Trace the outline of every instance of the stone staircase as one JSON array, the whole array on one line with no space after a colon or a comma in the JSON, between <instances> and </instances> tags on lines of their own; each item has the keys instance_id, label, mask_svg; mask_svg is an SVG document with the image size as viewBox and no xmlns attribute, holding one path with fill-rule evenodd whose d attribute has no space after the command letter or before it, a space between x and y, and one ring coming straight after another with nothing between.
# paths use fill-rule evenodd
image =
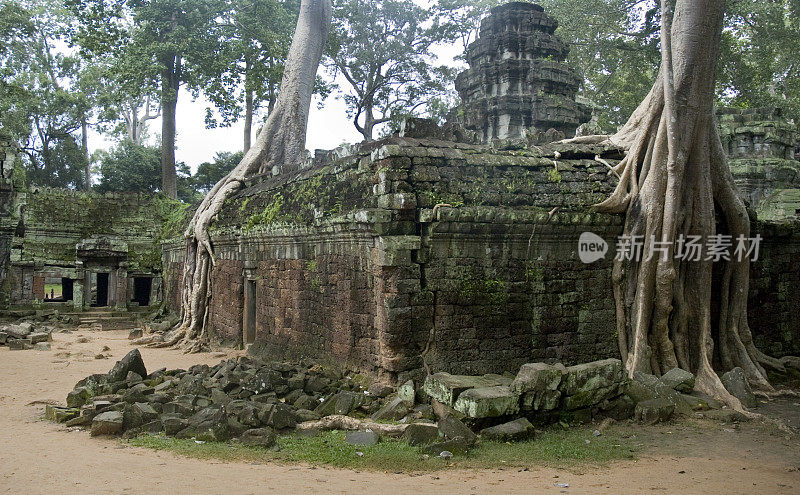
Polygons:
<instances>
[{"instance_id":1,"label":"stone staircase","mask_svg":"<svg viewBox=\"0 0 800 495\"><path fill-rule=\"evenodd\" d=\"M66 314L72 317L74 323L78 325L93 325L98 323L102 325L103 330L129 330L139 327L138 321L141 313L135 312L120 312L105 308L92 308L86 311Z\"/></svg>"}]
</instances>

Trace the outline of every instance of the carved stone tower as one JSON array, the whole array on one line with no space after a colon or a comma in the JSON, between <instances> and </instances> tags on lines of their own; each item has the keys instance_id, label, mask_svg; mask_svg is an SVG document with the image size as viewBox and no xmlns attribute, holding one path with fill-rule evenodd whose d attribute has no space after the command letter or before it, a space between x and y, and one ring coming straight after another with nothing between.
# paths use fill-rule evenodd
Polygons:
<instances>
[{"instance_id":1,"label":"carved stone tower","mask_svg":"<svg viewBox=\"0 0 800 495\"><path fill-rule=\"evenodd\" d=\"M568 137L574 136L576 128L591 117L590 107L574 100L581 81L574 71L564 63L569 48L553 34L558 23L546 14L541 6L524 2L512 2L493 9L482 22L479 37L467 49L467 58L470 68L457 76L456 84L462 103L458 110L458 120L464 128L477 133L478 139L485 143L498 139L524 139L528 130L544 132L552 128Z\"/></svg>"}]
</instances>

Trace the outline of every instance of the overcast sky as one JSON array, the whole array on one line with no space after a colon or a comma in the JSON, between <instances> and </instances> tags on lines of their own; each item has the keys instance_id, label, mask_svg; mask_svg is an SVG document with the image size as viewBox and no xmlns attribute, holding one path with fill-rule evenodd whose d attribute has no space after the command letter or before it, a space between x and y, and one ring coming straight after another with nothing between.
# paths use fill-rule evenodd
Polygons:
<instances>
[{"instance_id":1,"label":"overcast sky","mask_svg":"<svg viewBox=\"0 0 800 495\"><path fill-rule=\"evenodd\" d=\"M211 161L217 152L228 151L241 151L243 143L243 120L227 128L206 129L205 124L206 108L212 106L202 96L194 102L188 90L180 89L177 113L176 161L188 164L194 172L198 165L207 161ZM306 147L312 151L316 149L332 149L346 142L353 143L360 142L362 138L346 115L346 106L339 93L335 92L325 100L323 109L318 108L319 98L315 97L311 106ZM452 59L463 50L457 45L437 46L435 52L437 63L455 66L461 66ZM99 149L107 149L115 143L98 134L93 134L90 138L89 146L92 151ZM148 121L149 142L154 144L161 129L161 119ZM336 81L344 91L348 89L347 81ZM319 74L328 77L324 67L320 65ZM426 0L414 0L421 5L427 4ZM253 140L257 128L254 123Z\"/></svg>"}]
</instances>

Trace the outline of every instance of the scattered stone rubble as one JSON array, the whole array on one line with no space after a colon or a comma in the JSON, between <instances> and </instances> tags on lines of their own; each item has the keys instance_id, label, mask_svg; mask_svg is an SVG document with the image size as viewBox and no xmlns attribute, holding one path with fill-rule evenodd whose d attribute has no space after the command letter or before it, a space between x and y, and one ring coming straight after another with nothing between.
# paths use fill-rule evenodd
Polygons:
<instances>
[{"instance_id":1,"label":"scattered stone rubble","mask_svg":"<svg viewBox=\"0 0 800 495\"><path fill-rule=\"evenodd\" d=\"M418 390L410 380L396 390L376 383L368 387L363 376L347 374L313 364L264 363L245 356L222 362L215 366L197 365L185 370L159 370L149 373L138 350L133 350L105 374L92 375L80 381L68 395L66 407L47 406L46 417L71 427L87 427L93 436L122 434L129 437L147 433L218 442L233 441L265 447L274 446L278 434L297 433L314 434L322 430L347 430L345 442L366 446L377 444L383 436L397 437L433 456L449 456L466 452L481 439L506 442L533 439L536 426L552 423L580 423L605 418L620 420L632 418L644 423L664 422L675 416L723 408L716 400L694 391L694 375L682 370L673 370L661 378L637 372L630 381L620 360L611 359L573 366L537 363L523 365L516 377L499 375L467 376L438 373L429 376Z\"/></svg>"},{"instance_id":2,"label":"scattered stone rubble","mask_svg":"<svg viewBox=\"0 0 800 495\"><path fill-rule=\"evenodd\" d=\"M52 340L52 333L62 330L58 325L59 317L57 316L50 318L44 316L20 319L15 323L0 326L0 346L6 345L11 351L22 350L50 350L50 343ZM48 325L43 322L48 320Z\"/></svg>"}]
</instances>

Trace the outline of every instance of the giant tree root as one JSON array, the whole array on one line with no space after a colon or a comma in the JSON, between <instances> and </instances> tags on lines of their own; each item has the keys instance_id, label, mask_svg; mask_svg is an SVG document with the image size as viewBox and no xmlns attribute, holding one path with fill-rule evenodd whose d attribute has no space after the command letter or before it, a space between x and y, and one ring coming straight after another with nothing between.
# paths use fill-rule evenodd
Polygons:
<instances>
[{"instance_id":1,"label":"giant tree root","mask_svg":"<svg viewBox=\"0 0 800 495\"><path fill-rule=\"evenodd\" d=\"M254 144L235 168L212 188L197 209L185 233L186 252L183 270L181 322L162 342L151 342L154 347L180 347L189 352L200 352L208 346L208 304L212 295L211 274L215 261L209 228L226 201L243 188L248 177L276 172L285 167L296 166L305 159L305 142L309 110L317 70L329 30L332 9L331 0L302 0L297 25L290 50L286 60L280 94L274 108Z\"/></svg>"},{"instance_id":2,"label":"giant tree root","mask_svg":"<svg viewBox=\"0 0 800 495\"><path fill-rule=\"evenodd\" d=\"M363 420L341 415L331 415L323 418L317 421L312 421L301 423L297 425L297 430L303 431L314 430L324 430L322 431L337 430L353 431L364 430L370 430L385 436L398 437L402 435L408 427L408 424L393 425L389 424L378 423L368 420Z\"/></svg>"},{"instance_id":3,"label":"giant tree root","mask_svg":"<svg viewBox=\"0 0 800 495\"><path fill-rule=\"evenodd\" d=\"M707 248L718 233L731 236L734 249L740 237L749 248L750 224L746 208L738 193L724 155L713 111L714 80L724 11L724 0L662 0L662 65L651 92L616 135L575 138L572 143L610 143L628 150L624 159L611 170L620 178L614 193L595 208L606 213L625 213L624 237L641 240L641 257L635 251L615 260L612 272L620 352L630 375L637 371L660 375L678 366L696 374L696 389L751 417L723 385L713 366L726 370L741 366L754 390L772 393L764 366L782 371L784 364L756 350L747 321L747 300L749 285L749 256L735 257L731 248L731 260L709 259ZM699 259L678 256L679 242L697 235L705 250ZM712 293L712 280L719 280L718 292Z\"/></svg>"}]
</instances>

